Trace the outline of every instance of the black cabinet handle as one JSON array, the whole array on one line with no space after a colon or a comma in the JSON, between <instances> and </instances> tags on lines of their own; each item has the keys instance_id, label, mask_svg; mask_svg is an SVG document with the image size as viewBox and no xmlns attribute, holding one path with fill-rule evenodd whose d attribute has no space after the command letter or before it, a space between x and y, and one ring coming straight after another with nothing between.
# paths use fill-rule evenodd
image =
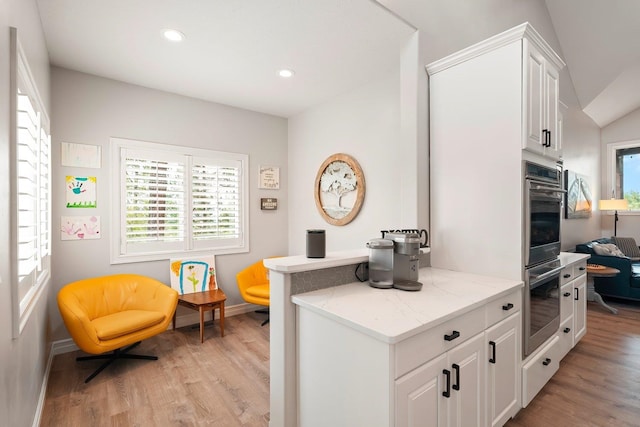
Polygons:
<instances>
[{"instance_id":1,"label":"black cabinet handle","mask_svg":"<svg viewBox=\"0 0 640 427\"><path fill-rule=\"evenodd\" d=\"M584 271L586 268L581 266L580 268L579 266L579 270L581 271Z\"/></svg>"},{"instance_id":2,"label":"black cabinet handle","mask_svg":"<svg viewBox=\"0 0 640 427\"><path fill-rule=\"evenodd\" d=\"M502 306L502 310L507 311L513 308L515 306L511 303L507 303L507 304Z\"/></svg>"},{"instance_id":3,"label":"black cabinet handle","mask_svg":"<svg viewBox=\"0 0 640 427\"><path fill-rule=\"evenodd\" d=\"M574 300L578 301L579 299L579 288L574 288L575 292L575 295Z\"/></svg>"},{"instance_id":4,"label":"black cabinet handle","mask_svg":"<svg viewBox=\"0 0 640 427\"><path fill-rule=\"evenodd\" d=\"M460 390L460 366L456 364L453 364L452 367L453 370L455 370L455 384L451 385L454 390Z\"/></svg>"},{"instance_id":5,"label":"black cabinet handle","mask_svg":"<svg viewBox=\"0 0 640 427\"><path fill-rule=\"evenodd\" d=\"M489 363L495 364L496 362L496 344L494 341L490 341L489 344L491 348L492 356L489 360Z\"/></svg>"},{"instance_id":6,"label":"black cabinet handle","mask_svg":"<svg viewBox=\"0 0 640 427\"><path fill-rule=\"evenodd\" d=\"M568 327L567 327L563 330L564 333L568 333L572 330Z\"/></svg>"},{"instance_id":7,"label":"black cabinet handle","mask_svg":"<svg viewBox=\"0 0 640 427\"><path fill-rule=\"evenodd\" d=\"M545 366L548 366L550 364L551 360L550 358L545 358L545 360L541 363Z\"/></svg>"},{"instance_id":8,"label":"black cabinet handle","mask_svg":"<svg viewBox=\"0 0 640 427\"><path fill-rule=\"evenodd\" d=\"M450 371L446 369L444 369L443 372L446 378L446 387L445 391L442 392L442 395L447 398L451 397L450 396L450 390L451 386L450 377Z\"/></svg>"},{"instance_id":9,"label":"black cabinet handle","mask_svg":"<svg viewBox=\"0 0 640 427\"><path fill-rule=\"evenodd\" d=\"M566 274L563 276L566 280L566 278L570 278L571 276L571 274Z\"/></svg>"},{"instance_id":10,"label":"black cabinet handle","mask_svg":"<svg viewBox=\"0 0 640 427\"><path fill-rule=\"evenodd\" d=\"M460 336L460 332L454 330L451 335L444 335L444 340L449 341L451 341L459 337Z\"/></svg>"},{"instance_id":11,"label":"black cabinet handle","mask_svg":"<svg viewBox=\"0 0 640 427\"><path fill-rule=\"evenodd\" d=\"M562 295L565 297L567 297L571 296L571 293L570 292L566 292Z\"/></svg>"},{"instance_id":12,"label":"black cabinet handle","mask_svg":"<svg viewBox=\"0 0 640 427\"><path fill-rule=\"evenodd\" d=\"M545 144L543 144L547 147L551 147L551 134L549 130L545 130L546 133L545 138Z\"/></svg>"}]
</instances>

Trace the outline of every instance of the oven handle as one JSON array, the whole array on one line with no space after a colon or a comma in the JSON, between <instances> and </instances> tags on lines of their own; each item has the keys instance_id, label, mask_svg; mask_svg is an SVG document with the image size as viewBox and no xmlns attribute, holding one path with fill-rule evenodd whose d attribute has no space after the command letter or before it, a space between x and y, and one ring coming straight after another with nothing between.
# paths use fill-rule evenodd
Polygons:
<instances>
[{"instance_id":1,"label":"oven handle","mask_svg":"<svg viewBox=\"0 0 640 427\"><path fill-rule=\"evenodd\" d=\"M549 192L566 193L567 191L561 188L555 187L550 187L539 185L531 185L530 189L533 191L545 191Z\"/></svg>"},{"instance_id":2,"label":"oven handle","mask_svg":"<svg viewBox=\"0 0 640 427\"><path fill-rule=\"evenodd\" d=\"M560 266L552 270L542 274L541 275L530 278L530 286L542 281L546 280L546 279L555 275L559 275L560 271L565 267L561 266Z\"/></svg>"}]
</instances>

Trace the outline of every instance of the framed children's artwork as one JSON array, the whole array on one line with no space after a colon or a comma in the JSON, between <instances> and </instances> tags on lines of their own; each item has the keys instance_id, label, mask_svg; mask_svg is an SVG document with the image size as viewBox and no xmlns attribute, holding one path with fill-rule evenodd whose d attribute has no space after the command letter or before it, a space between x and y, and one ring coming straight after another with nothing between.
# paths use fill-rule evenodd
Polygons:
<instances>
[{"instance_id":1,"label":"framed children's artwork","mask_svg":"<svg viewBox=\"0 0 640 427\"><path fill-rule=\"evenodd\" d=\"M101 239L100 216L61 216L61 226L60 230L61 234L61 240L82 240Z\"/></svg>"},{"instance_id":2,"label":"framed children's artwork","mask_svg":"<svg viewBox=\"0 0 640 427\"><path fill-rule=\"evenodd\" d=\"M66 208L95 208L97 205L97 194L96 189L97 185L97 181L96 177L92 177L66 176L65 188L66 196Z\"/></svg>"},{"instance_id":3,"label":"framed children's artwork","mask_svg":"<svg viewBox=\"0 0 640 427\"><path fill-rule=\"evenodd\" d=\"M215 255L199 257L189 257L173 259L170 260L170 271L171 287L176 290L182 295L190 293L201 292L211 289L212 290L218 288L216 280L215 261Z\"/></svg>"},{"instance_id":4,"label":"framed children's artwork","mask_svg":"<svg viewBox=\"0 0 640 427\"><path fill-rule=\"evenodd\" d=\"M101 168L101 146L97 145L93 145L73 143L61 142L61 165L70 167Z\"/></svg>"}]
</instances>

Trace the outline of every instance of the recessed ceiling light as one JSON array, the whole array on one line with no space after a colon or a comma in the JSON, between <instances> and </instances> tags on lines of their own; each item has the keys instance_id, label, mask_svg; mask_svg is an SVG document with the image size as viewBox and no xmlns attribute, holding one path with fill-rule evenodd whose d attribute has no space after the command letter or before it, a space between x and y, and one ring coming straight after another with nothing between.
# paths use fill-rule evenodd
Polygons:
<instances>
[{"instance_id":1,"label":"recessed ceiling light","mask_svg":"<svg viewBox=\"0 0 640 427\"><path fill-rule=\"evenodd\" d=\"M279 76L285 78L289 78L293 76L295 74L293 70L287 69L283 69L278 72Z\"/></svg>"},{"instance_id":2,"label":"recessed ceiling light","mask_svg":"<svg viewBox=\"0 0 640 427\"><path fill-rule=\"evenodd\" d=\"M185 36L183 33L177 30L173 29L165 29L164 31L163 29L163 34L166 39L173 42L179 42L183 40L184 40Z\"/></svg>"}]
</instances>

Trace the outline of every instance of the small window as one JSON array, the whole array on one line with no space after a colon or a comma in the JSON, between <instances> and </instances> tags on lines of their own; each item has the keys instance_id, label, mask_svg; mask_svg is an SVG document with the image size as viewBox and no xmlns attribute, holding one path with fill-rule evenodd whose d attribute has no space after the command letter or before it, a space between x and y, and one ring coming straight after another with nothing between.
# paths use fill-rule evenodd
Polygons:
<instances>
[{"instance_id":1,"label":"small window","mask_svg":"<svg viewBox=\"0 0 640 427\"><path fill-rule=\"evenodd\" d=\"M608 145L608 155L609 159L608 166L609 173L608 186L609 191L602 195L602 199L610 197L627 199L630 211L640 211L640 141L629 141L621 143L613 143Z\"/></svg>"},{"instance_id":2,"label":"small window","mask_svg":"<svg viewBox=\"0 0 640 427\"><path fill-rule=\"evenodd\" d=\"M114 182L112 196L114 233L112 243L112 263L165 259L190 253L205 252L218 254L244 252L248 251L247 221L247 183L243 173L248 163L248 155L214 151L115 138L111 138L111 146Z\"/></svg>"}]
</instances>

